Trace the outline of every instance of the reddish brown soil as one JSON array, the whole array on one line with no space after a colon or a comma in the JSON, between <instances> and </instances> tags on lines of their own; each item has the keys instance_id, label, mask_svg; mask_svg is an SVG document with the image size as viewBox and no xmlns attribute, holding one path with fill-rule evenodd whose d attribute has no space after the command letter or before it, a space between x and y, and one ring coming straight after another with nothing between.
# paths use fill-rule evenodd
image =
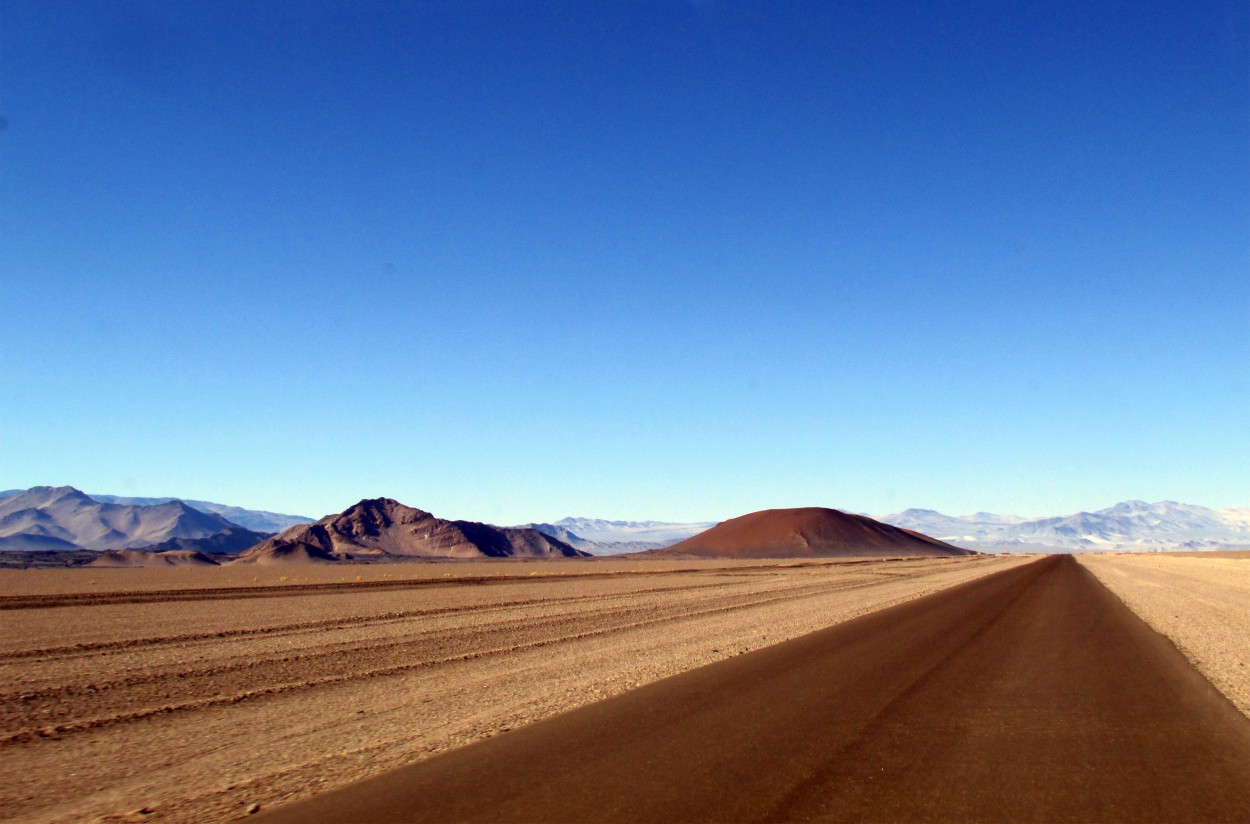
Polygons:
<instances>
[{"instance_id":1,"label":"reddish brown soil","mask_svg":"<svg viewBox=\"0 0 1250 824\"><path fill-rule=\"evenodd\" d=\"M808 508L764 510L729 520L677 544L648 554L663 557L774 558L793 557L834 557L843 556L876 557L967 555L972 553L913 531L891 526L866 517L825 508Z\"/></svg>"}]
</instances>

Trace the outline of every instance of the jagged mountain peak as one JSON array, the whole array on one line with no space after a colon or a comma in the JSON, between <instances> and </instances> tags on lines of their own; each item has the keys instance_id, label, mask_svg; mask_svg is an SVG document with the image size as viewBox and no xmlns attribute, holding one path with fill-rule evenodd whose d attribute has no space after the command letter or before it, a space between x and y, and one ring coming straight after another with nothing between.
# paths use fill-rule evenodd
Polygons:
<instances>
[{"instance_id":1,"label":"jagged mountain peak","mask_svg":"<svg viewBox=\"0 0 1250 824\"><path fill-rule=\"evenodd\" d=\"M574 557L587 554L557 539L530 528L502 528L474 522L444 520L418 508L408 506L389 498L363 499L340 513L328 516L313 524L295 526L257 545L240 556L238 563L269 563L317 560L347 560L373 557L452 558L515 557Z\"/></svg>"}]
</instances>

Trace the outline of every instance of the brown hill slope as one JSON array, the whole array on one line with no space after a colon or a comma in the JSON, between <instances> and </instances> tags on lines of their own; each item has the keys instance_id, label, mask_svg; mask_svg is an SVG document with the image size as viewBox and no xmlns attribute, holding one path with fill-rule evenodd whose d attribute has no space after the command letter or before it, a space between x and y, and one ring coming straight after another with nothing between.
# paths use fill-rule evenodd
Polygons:
<instances>
[{"instance_id":1,"label":"brown hill slope","mask_svg":"<svg viewBox=\"0 0 1250 824\"><path fill-rule=\"evenodd\" d=\"M158 552L140 549L106 550L86 566L93 567L151 567L174 566L216 566L217 562L199 552L187 550L177 550Z\"/></svg>"},{"instance_id":2,"label":"brown hill slope","mask_svg":"<svg viewBox=\"0 0 1250 824\"><path fill-rule=\"evenodd\" d=\"M238 556L226 564L251 564L264 566L298 564L331 564L342 559L310 544L295 542L279 542L269 539Z\"/></svg>"},{"instance_id":3,"label":"brown hill slope","mask_svg":"<svg viewBox=\"0 0 1250 824\"><path fill-rule=\"evenodd\" d=\"M374 557L449 558L519 557L528 558L577 557L588 554L530 528L501 528L475 522L442 520L422 510L406 506L388 498L363 500L342 513L328 516L315 523L292 527L242 553L234 563L287 562L301 559L346 560Z\"/></svg>"},{"instance_id":4,"label":"brown hill slope","mask_svg":"<svg viewBox=\"0 0 1250 824\"><path fill-rule=\"evenodd\" d=\"M675 545L646 553L653 557L779 558L783 557L920 556L976 554L971 551L958 548L917 532L887 525L866 517L820 507L765 510L731 519Z\"/></svg>"}]
</instances>

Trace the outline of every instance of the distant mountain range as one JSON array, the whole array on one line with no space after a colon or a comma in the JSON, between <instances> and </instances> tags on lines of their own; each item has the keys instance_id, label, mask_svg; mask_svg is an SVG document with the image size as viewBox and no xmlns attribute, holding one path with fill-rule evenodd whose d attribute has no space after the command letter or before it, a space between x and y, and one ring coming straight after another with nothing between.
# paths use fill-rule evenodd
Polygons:
<instances>
[{"instance_id":1,"label":"distant mountain range","mask_svg":"<svg viewBox=\"0 0 1250 824\"><path fill-rule=\"evenodd\" d=\"M91 493L84 493L95 502L127 506L147 506L163 504L179 500L183 503L201 512L218 514L236 525L244 527L254 532L269 534L275 533L301 523L312 523L315 519L309 517L249 509L206 501L168 497L130 497ZM28 490L0 490L0 499L9 498L20 494Z\"/></svg>"},{"instance_id":2,"label":"distant mountain range","mask_svg":"<svg viewBox=\"0 0 1250 824\"><path fill-rule=\"evenodd\" d=\"M194 538L175 537L154 545L144 547L146 551L163 553L180 552L214 555L236 555L254 546L270 537L272 533L257 532L240 527L234 527L225 531L204 537Z\"/></svg>"},{"instance_id":3,"label":"distant mountain range","mask_svg":"<svg viewBox=\"0 0 1250 824\"><path fill-rule=\"evenodd\" d=\"M385 498L364 500L341 513L291 526L277 534L249 530L214 512L205 512L177 499L90 496L73 487L43 487L0 494L0 549L5 557L4 566L39 565L153 566L212 565L229 561L240 563L333 562L348 560L382 561L423 558L576 557L589 554L531 528L502 528L480 523L439 519L429 513ZM213 504L221 510L264 517L276 515Z\"/></svg>"},{"instance_id":4,"label":"distant mountain range","mask_svg":"<svg viewBox=\"0 0 1250 824\"><path fill-rule=\"evenodd\" d=\"M1250 508L1216 510L1170 501L1147 503L1143 501L1125 501L1095 512L1079 512L1071 515L1028 519L1017 516L982 513L965 516L951 516L929 509L912 509L878 518L883 522L910 529L962 546L1000 551L1016 548L1051 547L1072 550L1217 549L1250 546Z\"/></svg>"},{"instance_id":5,"label":"distant mountain range","mask_svg":"<svg viewBox=\"0 0 1250 824\"><path fill-rule=\"evenodd\" d=\"M173 539L197 539L240 528L220 515L203 512L177 500L150 506L119 505L99 502L72 487L36 487L0 500L0 549L19 550L96 550L144 547Z\"/></svg>"},{"instance_id":6,"label":"distant mountain range","mask_svg":"<svg viewBox=\"0 0 1250 824\"><path fill-rule=\"evenodd\" d=\"M565 542L576 548L597 555L609 555L643 551L665 547L686 539L715 526L717 522L674 523L651 521L630 521L567 517L553 523L532 523L525 525Z\"/></svg>"},{"instance_id":7,"label":"distant mountain range","mask_svg":"<svg viewBox=\"0 0 1250 824\"><path fill-rule=\"evenodd\" d=\"M289 552L326 560L354 557L543 557L574 554L609 555L653 550L671 546L715 527L715 522L682 523L567 517L555 522L506 527L444 520L387 499L372 499L314 523L311 518L255 510L204 501L187 501L166 497L143 498L86 494L72 487L36 487L0 492L0 551L6 551L0 565L34 563L38 554L50 563L83 563L84 551L140 549L151 552L201 553L220 562L257 547L277 532L266 551L278 558ZM929 509L912 509L875 519L962 547L982 551L1192 550L1250 548L1250 508L1216 510L1174 502L1125 501L1102 510L1041 518L985 513L954 517ZM12 551L31 555L29 562L14 562ZM420 529L405 533L395 525Z\"/></svg>"},{"instance_id":8,"label":"distant mountain range","mask_svg":"<svg viewBox=\"0 0 1250 824\"><path fill-rule=\"evenodd\" d=\"M1133 500L1092 512L1036 518L981 512L964 516L952 516L928 509L910 509L890 515L871 517L883 523L915 531L951 544L982 551L1021 551L1055 549L1074 551L1193 550L1228 549L1250 547L1250 508L1216 509L1170 501L1151 503ZM652 521L616 521L568 516L554 523L533 523L528 525L595 555L644 551L673 545L715 526L717 522L675 523Z\"/></svg>"}]
</instances>

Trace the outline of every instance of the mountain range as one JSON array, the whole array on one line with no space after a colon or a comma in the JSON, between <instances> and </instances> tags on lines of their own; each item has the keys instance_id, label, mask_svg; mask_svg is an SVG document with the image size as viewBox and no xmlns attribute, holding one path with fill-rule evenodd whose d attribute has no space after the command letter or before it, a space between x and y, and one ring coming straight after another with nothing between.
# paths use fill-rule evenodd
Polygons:
<instances>
[{"instance_id":1,"label":"mountain range","mask_svg":"<svg viewBox=\"0 0 1250 824\"><path fill-rule=\"evenodd\" d=\"M0 550L44 555L54 562L81 563L84 551L143 548L155 552L201 553L222 561L259 545L276 532L282 532L268 552L323 553L330 559L340 557L494 557L545 557L569 553L601 555L642 552L671 546L715 527L716 523L612 520L578 517L504 528L459 521L446 521L393 501L395 509L338 521L365 503L317 522L322 528L290 532L315 525L312 519L209 502L162 497L143 498L86 494L72 487L45 487L0 492ZM955 517L924 508L875 517L878 521L978 551L1040 551L1233 549L1250 547L1250 508L1216 510L1172 501L1125 501L1102 510L1039 518L981 512ZM425 522L432 532L420 547L406 536L397 552L387 547L392 527L378 527L378 535L369 535L368 518L394 517L410 526ZM3 563L12 566L12 557L6 553Z\"/></svg>"},{"instance_id":2,"label":"mountain range","mask_svg":"<svg viewBox=\"0 0 1250 824\"><path fill-rule=\"evenodd\" d=\"M207 501L188 499L181 499L183 503L201 511L220 515L233 523L255 532L272 534L299 524L312 523L315 519L309 517L249 509ZM100 502L124 505L153 505L180 499L169 497L125 497L90 493L89 497Z\"/></svg>"},{"instance_id":3,"label":"mountain range","mask_svg":"<svg viewBox=\"0 0 1250 824\"><path fill-rule=\"evenodd\" d=\"M312 523L315 519L303 516L278 513L261 510L255 510L207 501L169 497L131 497L92 493L85 493L88 497L97 502L110 504L146 506L163 504L179 500L191 507L205 513L218 514L235 524L256 532L271 534L301 523ZM0 500L16 496L28 490L13 489L0 492Z\"/></svg>"},{"instance_id":4,"label":"mountain range","mask_svg":"<svg viewBox=\"0 0 1250 824\"><path fill-rule=\"evenodd\" d=\"M883 522L918 531L966 547L1002 551L1017 548L1050 547L1071 550L1217 549L1250 546L1250 508L1214 510L1200 506L1164 501L1153 503L1133 500L1119 503L1105 509L1068 515L1028 519L1019 516L982 513L965 516L951 516L929 509L912 509L878 518Z\"/></svg>"},{"instance_id":5,"label":"mountain range","mask_svg":"<svg viewBox=\"0 0 1250 824\"><path fill-rule=\"evenodd\" d=\"M72 487L35 487L0 500L0 549L17 550L96 550L144 547L173 539L199 539L240 528L218 514L203 512L177 500L149 506L123 505L99 502Z\"/></svg>"},{"instance_id":6,"label":"mountain range","mask_svg":"<svg viewBox=\"0 0 1250 824\"><path fill-rule=\"evenodd\" d=\"M673 523L654 521L631 521L567 517L553 523L531 523L526 525L594 555L610 555L658 549L681 541L715 526L717 522Z\"/></svg>"},{"instance_id":7,"label":"mountain range","mask_svg":"<svg viewBox=\"0 0 1250 824\"><path fill-rule=\"evenodd\" d=\"M885 516L869 516L878 521L931 536L948 543L980 551L1211 550L1250 547L1250 508L1214 509L1171 501L1151 503L1131 499L1097 511L1035 518L983 512L955 517L930 509L911 509ZM552 523L533 523L528 525L595 555L643 551L669 546L715 526L716 522L672 523L653 521L621 521L568 517Z\"/></svg>"}]
</instances>

